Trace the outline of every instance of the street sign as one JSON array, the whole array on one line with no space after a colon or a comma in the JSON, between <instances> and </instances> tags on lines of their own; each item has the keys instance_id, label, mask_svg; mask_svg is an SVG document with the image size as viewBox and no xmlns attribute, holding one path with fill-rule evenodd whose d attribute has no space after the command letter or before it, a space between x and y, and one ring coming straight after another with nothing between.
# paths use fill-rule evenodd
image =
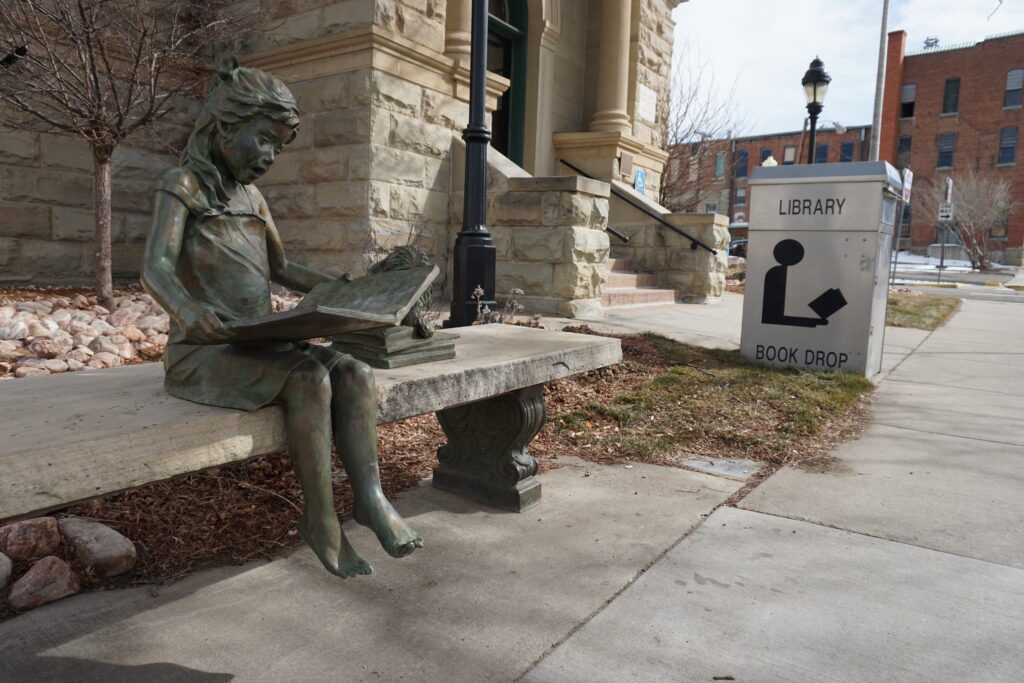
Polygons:
<instances>
[{"instance_id":1,"label":"street sign","mask_svg":"<svg viewBox=\"0 0 1024 683\"><path fill-rule=\"evenodd\" d=\"M642 169L637 169L636 172L634 184L634 189L641 195L645 193L646 181L646 171Z\"/></svg>"},{"instance_id":2,"label":"street sign","mask_svg":"<svg viewBox=\"0 0 1024 683\"><path fill-rule=\"evenodd\" d=\"M910 201L913 178L913 172L908 168L903 168L903 182L902 201L905 203L909 203Z\"/></svg>"},{"instance_id":3,"label":"street sign","mask_svg":"<svg viewBox=\"0 0 1024 683\"><path fill-rule=\"evenodd\" d=\"M938 220L941 221L952 221L954 214L954 204L949 201L944 201L939 203Z\"/></svg>"}]
</instances>

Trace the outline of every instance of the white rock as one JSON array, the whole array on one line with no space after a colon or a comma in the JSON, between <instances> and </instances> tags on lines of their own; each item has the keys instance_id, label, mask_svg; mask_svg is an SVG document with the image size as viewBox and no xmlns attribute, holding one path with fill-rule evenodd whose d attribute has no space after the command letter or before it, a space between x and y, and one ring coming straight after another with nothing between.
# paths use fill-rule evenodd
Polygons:
<instances>
[{"instance_id":1,"label":"white rock","mask_svg":"<svg viewBox=\"0 0 1024 683\"><path fill-rule=\"evenodd\" d=\"M85 296L80 294L75 297L72 303L76 308L83 309L89 308L91 304Z\"/></svg>"},{"instance_id":2,"label":"white rock","mask_svg":"<svg viewBox=\"0 0 1024 683\"><path fill-rule=\"evenodd\" d=\"M127 340L134 342L142 342L147 340L147 335L139 329L133 325L129 325L124 327L121 333Z\"/></svg>"},{"instance_id":3,"label":"white rock","mask_svg":"<svg viewBox=\"0 0 1024 683\"><path fill-rule=\"evenodd\" d=\"M50 317L54 321L59 324L59 323L66 322L71 320L72 312L65 308L60 308L54 310Z\"/></svg>"},{"instance_id":4,"label":"white rock","mask_svg":"<svg viewBox=\"0 0 1024 683\"><path fill-rule=\"evenodd\" d=\"M32 322L27 326L28 336L35 337L49 337L50 331L46 326L39 322Z\"/></svg>"},{"instance_id":5,"label":"white rock","mask_svg":"<svg viewBox=\"0 0 1024 683\"><path fill-rule=\"evenodd\" d=\"M13 306L9 305L0 306L0 319L8 318L7 319L13 318L16 312Z\"/></svg>"},{"instance_id":6,"label":"white rock","mask_svg":"<svg viewBox=\"0 0 1024 683\"><path fill-rule=\"evenodd\" d=\"M92 359L86 364L90 367L95 368L105 368L121 366L123 363L120 357L114 353L104 352L97 352Z\"/></svg>"},{"instance_id":7,"label":"white rock","mask_svg":"<svg viewBox=\"0 0 1024 683\"><path fill-rule=\"evenodd\" d=\"M132 542L120 533L101 523L76 517L70 517L59 520L60 532L70 541L79 561L98 576L104 578L116 576L134 567L137 557L136 548Z\"/></svg>"},{"instance_id":8,"label":"white rock","mask_svg":"<svg viewBox=\"0 0 1024 683\"><path fill-rule=\"evenodd\" d=\"M92 327L98 334L105 335L115 334L119 330L102 319L98 318L92 322Z\"/></svg>"},{"instance_id":9,"label":"white rock","mask_svg":"<svg viewBox=\"0 0 1024 683\"><path fill-rule=\"evenodd\" d=\"M164 334L155 334L157 335L150 336L149 339L153 344L160 346L165 346L168 341L168 335Z\"/></svg>"},{"instance_id":10,"label":"white rock","mask_svg":"<svg viewBox=\"0 0 1024 683\"><path fill-rule=\"evenodd\" d=\"M117 355L119 350L117 344L112 341L109 337L103 335L99 335L88 344L89 348L98 353L101 352L105 352Z\"/></svg>"},{"instance_id":11,"label":"white rock","mask_svg":"<svg viewBox=\"0 0 1024 683\"><path fill-rule=\"evenodd\" d=\"M83 333L95 336L98 332L90 325L91 321L78 320L74 319L68 323L68 331L72 334Z\"/></svg>"},{"instance_id":12,"label":"white rock","mask_svg":"<svg viewBox=\"0 0 1024 683\"><path fill-rule=\"evenodd\" d=\"M74 347L86 347L99 335L93 334L82 332L74 334L71 340Z\"/></svg>"},{"instance_id":13,"label":"white rock","mask_svg":"<svg viewBox=\"0 0 1024 683\"><path fill-rule=\"evenodd\" d=\"M169 317L165 315L154 315L152 316L146 316L135 321L136 326L142 329L153 329L159 332L166 333L169 328Z\"/></svg>"},{"instance_id":14,"label":"white rock","mask_svg":"<svg viewBox=\"0 0 1024 683\"><path fill-rule=\"evenodd\" d=\"M128 307L116 309L116 311L107 316L106 321L111 325L118 328L123 328L132 323L140 316Z\"/></svg>"},{"instance_id":15,"label":"white rock","mask_svg":"<svg viewBox=\"0 0 1024 683\"><path fill-rule=\"evenodd\" d=\"M40 358L53 359L63 355L72 349L72 344L71 339L67 341L41 338L31 342L28 346L30 351Z\"/></svg>"},{"instance_id":16,"label":"white rock","mask_svg":"<svg viewBox=\"0 0 1024 683\"><path fill-rule=\"evenodd\" d=\"M133 344L129 341L126 340L117 344L118 354L121 358L128 360L136 357L137 353Z\"/></svg>"},{"instance_id":17,"label":"white rock","mask_svg":"<svg viewBox=\"0 0 1024 683\"><path fill-rule=\"evenodd\" d=\"M15 360L24 354L20 346L16 346L8 341L0 341L0 361L6 362Z\"/></svg>"},{"instance_id":18,"label":"white rock","mask_svg":"<svg viewBox=\"0 0 1024 683\"><path fill-rule=\"evenodd\" d=\"M69 361L73 361L85 364L94 357L95 353L87 345L75 348L66 354L65 359Z\"/></svg>"},{"instance_id":19,"label":"white rock","mask_svg":"<svg viewBox=\"0 0 1024 683\"><path fill-rule=\"evenodd\" d=\"M106 316L110 314L110 310L103 306L98 304L91 306L91 310L99 316Z\"/></svg>"},{"instance_id":20,"label":"white rock","mask_svg":"<svg viewBox=\"0 0 1024 683\"><path fill-rule=\"evenodd\" d=\"M78 371L86 367L84 363L67 357L66 362L68 367L68 371Z\"/></svg>"},{"instance_id":21,"label":"white rock","mask_svg":"<svg viewBox=\"0 0 1024 683\"><path fill-rule=\"evenodd\" d=\"M63 360L58 358L52 358L45 361L40 365L51 373L57 373L66 372L69 368L69 364Z\"/></svg>"},{"instance_id":22,"label":"white rock","mask_svg":"<svg viewBox=\"0 0 1024 683\"><path fill-rule=\"evenodd\" d=\"M17 378L46 375L50 374L50 372L44 368L31 366L20 366L14 369L13 375Z\"/></svg>"},{"instance_id":23,"label":"white rock","mask_svg":"<svg viewBox=\"0 0 1024 683\"><path fill-rule=\"evenodd\" d=\"M35 313L42 313L49 314L52 310L52 304L44 301L21 301L13 303L16 311L29 311Z\"/></svg>"},{"instance_id":24,"label":"white rock","mask_svg":"<svg viewBox=\"0 0 1024 683\"><path fill-rule=\"evenodd\" d=\"M28 326L20 321L14 321L0 328L0 340L23 339L29 335Z\"/></svg>"}]
</instances>

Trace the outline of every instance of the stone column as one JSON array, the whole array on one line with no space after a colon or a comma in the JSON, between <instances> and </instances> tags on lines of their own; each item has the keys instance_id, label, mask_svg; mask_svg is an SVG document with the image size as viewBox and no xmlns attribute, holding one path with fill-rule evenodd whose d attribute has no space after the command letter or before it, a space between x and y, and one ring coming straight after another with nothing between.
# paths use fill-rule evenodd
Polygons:
<instances>
[{"instance_id":1,"label":"stone column","mask_svg":"<svg viewBox=\"0 0 1024 683\"><path fill-rule=\"evenodd\" d=\"M455 60L460 64L468 67L471 48L471 20L472 0L448 0L446 11L446 29L444 53Z\"/></svg>"},{"instance_id":2,"label":"stone column","mask_svg":"<svg viewBox=\"0 0 1024 683\"><path fill-rule=\"evenodd\" d=\"M602 0L601 11L599 77L596 110L590 125L590 131L630 133L632 125L628 112L628 82L631 21L631 0Z\"/></svg>"}]
</instances>

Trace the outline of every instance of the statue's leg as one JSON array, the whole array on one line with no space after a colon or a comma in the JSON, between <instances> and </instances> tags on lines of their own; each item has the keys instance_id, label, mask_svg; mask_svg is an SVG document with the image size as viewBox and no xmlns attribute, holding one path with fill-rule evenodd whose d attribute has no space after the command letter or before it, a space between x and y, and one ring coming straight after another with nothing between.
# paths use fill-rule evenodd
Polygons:
<instances>
[{"instance_id":1,"label":"statue's leg","mask_svg":"<svg viewBox=\"0 0 1024 683\"><path fill-rule=\"evenodd\" d=\"M294 469L302 487L304 499L304 511L299 527L300 532L327 569L337 575L345 577L372 573L372 567L355 553L344 534L334 508L331 475L331 411L332 389L327 369L317 361L309 359L295 368L286 380L279 397L285 408L289 450Z\"/></svg>"},{"instance_id":2,"label":"statue's leg","mask_svg":"<svg viewBox=\"0 0 1024 683\"><path fill-rule=\"evenodd\" d=\"M423 545L422 538L408 526L386 498L381 488L376 446L376 389L372 370L365 364L350 357L335 365L330 374L333 397L332 403L335 445L350 480L354 498L354 519L374 531L385 550L394 557L404 557Z\"/></svg>"}]
</instances>

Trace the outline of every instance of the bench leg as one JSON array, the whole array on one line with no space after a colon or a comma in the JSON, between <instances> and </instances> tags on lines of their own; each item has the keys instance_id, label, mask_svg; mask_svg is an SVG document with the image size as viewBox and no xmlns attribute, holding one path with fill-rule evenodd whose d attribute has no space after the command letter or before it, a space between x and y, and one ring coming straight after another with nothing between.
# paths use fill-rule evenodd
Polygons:
<instances>
[{"instance_id":1,"label":"bench leg","mask_svg":"<svg viewBox=\"0 0 1024 683\"><path fill-rule=\"evenodd\" d=\"M527 451L527 446L543 426L546 414L542 385L535 385L481 401L436 412L449 443L438 449L439 466L433 470L433 486L499 508L517 512L524 511L540 502L541 484L535 477L539 464Z\"/></svg>"}]
</instances>

